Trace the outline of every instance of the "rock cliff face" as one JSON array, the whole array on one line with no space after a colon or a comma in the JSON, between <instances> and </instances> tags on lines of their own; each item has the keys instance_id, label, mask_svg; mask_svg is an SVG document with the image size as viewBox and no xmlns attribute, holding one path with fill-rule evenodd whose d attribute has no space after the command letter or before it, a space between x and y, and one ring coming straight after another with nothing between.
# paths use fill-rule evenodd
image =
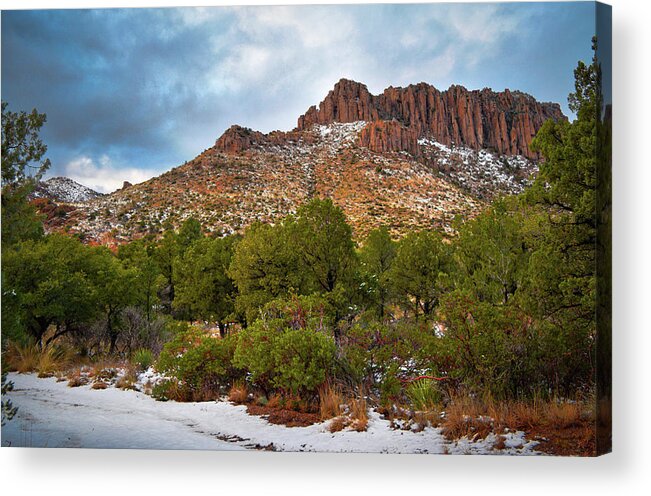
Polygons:
<instances>
[{"instance_id":1,"label":"rock cliff face","mask_svg":"<svg viewBox=\"0 0 651 496\"><path fill-rule=\"evenodd\" d=\"M410 153L415 157L420 156L420 151L418 143L418 134L414 129L406 127L397 121L393 120L377 120L370 123L363 128L359 135L359 144L377 153L406 151Z\"/></svg>"},{"instance_id":2,"label":"rock cliff face","mask_svg":"<svg viewBox=\"0 0 651 496\"><path fill-rule=\"evenodd\" d=\"M397 143L404 143L405 147L400 149L413 153L412 137L432 139L445 145L465 146L474 149L492 149L500 154L524 156L531 159L540 158L529 148L532 138L548 117L559 120L564 118L559 105L554 103L540 103L531 96L517 91L494 92L488 89L470 91L461 86L453 86L442 92L424 82L403 88L388 87L380 96L372 95L365 85L342 78L317 107L313 106L298 120L297 130L307 130L315 124L328 124L333 122L378 121L397 121L397 124L377 124L381 132L372 131L377 127L367 127L361 138L371 149L379 151L396 150Z\"/></svg>"}]
</instances>

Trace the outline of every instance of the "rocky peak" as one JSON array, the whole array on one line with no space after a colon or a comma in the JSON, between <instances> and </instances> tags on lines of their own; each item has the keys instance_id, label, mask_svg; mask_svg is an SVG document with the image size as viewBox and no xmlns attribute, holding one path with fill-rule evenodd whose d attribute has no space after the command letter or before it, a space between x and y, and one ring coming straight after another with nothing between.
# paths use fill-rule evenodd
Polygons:
<instances>
[{"instance_id":1,"label":"rocky peak","mask_svg":"<svg viewBox=\"0 0 651 496\"><path fill-rule=\"evenodd\" d=\"M342 78L335 86L317 108L313 105L298 121L297 130L307 130L315 124L327 125L333 122L378 121L396 121L402 125L389 124L382 127L383 133L394 132L400 134L383 140L375 146L383 149L389 143L404 142L408 133L402 128L407 128L419 138L429 138L446 145L465 146L474 149L492 149L498 153L508 155L522 155L533 160L540 157L530 149L531 140L546 119L551 118L558 120L565 119L558 104L537 102L533 97L524 93L511 91L495 92L486 88L482 90L469 90L462 86L454 85L442 92L425 82L403 88L389 87L379 96L372 95L365 85ZM377 135L369 128L363 139L368 140ZM406 142L412 142L411 137Z\"/></svg>"},{"instance_id":2,"label":"rocky peak","mask_svg":"<svg viewBox=\"0 0 651 496\"><path fill-rule=\"evenodd\" d=\"M258 141L261 141L265 136L261 133L238 125L234 125L227 129L223 134L215 143L217 150L228 153L239 153L249 148Z\"/></svg>"},{"instance_id":3,"label":"rocky peak","mask_svg":"<svg viewBox=\"0 0 651 496\"><path fill-rule=\"evenodd\" d=\"M314 106L310 107L306 113L298 119L298 130L310 129L314 124L329 124L333 122L346 123L360 121L373 121L379 118L378 110L374 102L375 98L368 90L367 85L346 79L341 79L328 94L320 104L318 109Z\"/></svg>"}]
</instances>

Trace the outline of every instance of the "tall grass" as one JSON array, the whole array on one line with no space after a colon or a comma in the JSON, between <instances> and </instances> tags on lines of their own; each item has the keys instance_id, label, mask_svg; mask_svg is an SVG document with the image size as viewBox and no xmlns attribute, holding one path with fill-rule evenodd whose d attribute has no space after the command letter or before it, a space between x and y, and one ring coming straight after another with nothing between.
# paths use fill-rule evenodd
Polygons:
<instances>
[{"instance_id":1,"label":"tall grass","mask_svg":"<svg viewBox=\"0 0 651 496\"><path fill-rule=\"evenodd\" d=\"M340 389L327 383L319 391L319 412L321 420L325 420L342 415L344 411L343 407L345 402L343 395Z\"/></svg>"},{"instance_id":2,"label":"tall grass","mask_svg":"<svg viewBox=\"0 0 651 496\"><path fill-rule=\"evenodd\" d=\"M231 387L229 391L228 397L230 401L237 404L241 404L246 402L248 398L248 390L245 383L242 381L236 381Z\"/></svg>"},{"instance_id":3,"label":"tall grass","mask_svg":"<svg viewBox=\"0 0 651 496\"><path fill-rule=\"evenodd\" d=\"M7 364L9 369L21 373L38 372L39 377L49 377L54 375L58 371L66 369L71 363L72 355L70 351L63 347L51 346L42 348L33 343L19 344L21 343L9 342L7 348L4 359Z\"/></svg>"}]
</instances>

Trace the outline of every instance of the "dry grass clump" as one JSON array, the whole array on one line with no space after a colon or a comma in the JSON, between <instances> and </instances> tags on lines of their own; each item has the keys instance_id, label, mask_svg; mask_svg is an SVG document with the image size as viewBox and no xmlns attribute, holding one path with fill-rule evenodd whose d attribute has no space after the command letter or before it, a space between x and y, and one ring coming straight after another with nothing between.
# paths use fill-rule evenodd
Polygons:
<instances>
[{"instance_id":1,"label":"dry grass clump","mask_svg":"<svg viewBox=\"0 0 651 496\"><path fill-rule=\"evenodd\" d=\"M102 381L96 381L92 384L91 389L99 390L103 390L108 388L108 384L106 382Z\"/></svg>"},{"instance_id":2,"label":"dry grass clump","mask_svg":"<svg viewBox=\"0 0 651 496\"><path fill-rule=\"evenodd\" d=\"M71 353L66 348L51 346L42 348L35 344L30 343L26 344L22 344L10 342L7 347L4 359L8 365L8 369L21 373L38 372L38 377L53 377L57 371L65 370L71 361Z\"/></svg>"},{"instance_id":3,"label":"dry grass clump","mask_svg":"<svg viewBox=\"0 0 651 496\"><path fill-rule=\"evenodd\" d=\"M319 392L319 412L321 420L327 420L331 418L337 417L344 413L344 403L345 403L343 395L339 387L332 386L328 383L321 388Z\"/></svg>"},{"instance_id":4,"label":"dry grass clump","mask_svg":"<svg viewBox=\"0 0 651 496\"><path fill-rule=\"evenodd\" d=\"M544 415L547 422L557 428L565 428L577 426L581 424L583 417L583 410L581 404L577 402L561 402L551 401L545 405Z\"/></svg>"},{"instance_id":5,"label":"dry grass clump","mask_svg":"<svg viewBox=\"0 0 651 496\"><path fill-rule=\"evenodd\" d=\"M86 385L90 382L87 374L83 372L79 368L71 372L68 376L68 387L78 387Z\"/></svg>"},{"instance_id":6,"label":"dry grass clump","mask_svg":"<svg viewBox=\"0 0 651 496\"><path fill-rule=\"evenodd\" d=\"M446 409L444 418L441 425L444 436L449 440L458 439L465 436L470 439L484 438L494 429L494 418L488 415L487 409L483 403L477 399L467 396L454 396L451 400Z\"/></svg>"},{"instance_id":7,"label":"dry grass clump","mask_svg":"<svg viewBox=\"0 0 651 496\"><path fill-rule=\"evenodd\" d=\"M280 395L276 394L272 394L269 398L265 406L269 407L270 408L281 408L282 404L282 398Z\"/></svg>"},{"instance_id":8,"label":"dry grass clump","mask_svg":"<svg viewBox=\"0 0 651 496\"><path fill-rule=\"evenodd\" d=\"M363 396L358 399L353 399L350 405L350 416L352 420L351 427L355 430L359 432L366 431L368 424L368 415L366 399Z\"/></svg>"},{"instance_id":9,"label":"dry grass clump","mask_svg":"<svg viewBox=\"0 0 651 496\"><path fill-rule=\"evenodd\" d=\"M113 381L118 375L118 369L114 367L95 366L91 371L89 375L96 381L100 381L109 382Z\"/></svg>"},{"instance_id":10,"label":"dry grass clump","mask_svg":"<svg viewBox=\"0 0 651 496\"><path fill-rule=\"evenodd\" d=\"M366 431L368 426L368 408L366 399L362 396L358 398L351 398L344 402L343 398L338 391L333 392L331 390L325 397L329 398L328 402L321 407L321 420L332 418L329 427L330 432L334 433L342 430L348 427L358 432ZM335 411L339 412L335 417L331 414Z\"/></svg>"},{"instance_id":11,"label":"dry grass clump","mask_svg":"<svg viewBox=\"0 0 651 496\"><path fill-rule=\"evenodd\" d=\"M228 397L230 401L236 404L240 404L245 403L248 399L248 391L245 383L240 381L236 381L232 386L229 391Z\"/></svg>"},{"instance_id":12,"label":"dry grass clump","mask_svg":"<svg viewBox=\"0 0 651 496\"><path fill-rule=\"evenodd\" d=\"M264 406L273 409L284 409L291 410L302 413L307 413L311 414L316 413L317 409L316 405L307 400L297 395L288 394L284 395L274 393L270 395L268 400Z\"/></svg>"},{"instance_id":13,"label":"dry grass clump","mask_svg":"<svg viewBox=\"0 0 651 496\"><path fill-rule=\"evenodd\" d=\"M135 390L135 384L137 381L137 374L135 366L130 365L125 368L125 373L117 378L115 385L117 388L125 390ZM151 384L147 385L146 383L144 392L147 394L151 394Z\"/></svg>"},{"instance_id":14,"label":"dry grass clump","mask_svg":"<svg viewBox=\"0 0 651 496\"><path fill-rule=\"evenodd\" d=\"M338 432L344 429L348 424L348 419L343 416L339 416L332 419L329 425L329 431L332 433Z\"/></svg>"}]
</instances>

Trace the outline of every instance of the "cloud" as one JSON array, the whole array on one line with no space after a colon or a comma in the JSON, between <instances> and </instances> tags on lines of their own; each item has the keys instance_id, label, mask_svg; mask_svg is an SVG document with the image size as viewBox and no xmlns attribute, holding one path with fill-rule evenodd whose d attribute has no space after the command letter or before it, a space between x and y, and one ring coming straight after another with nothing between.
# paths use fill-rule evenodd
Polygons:
<instances>
[{"instance_id":1,"label":"cloud","mask_svg":"<svg viewBox=\"0 0 651 496\"><path fill-rule=\"evenodd\" d=\"M86 156L81 156L67 163L63 168L63 174L75 181L99 192L106 193L114 191L122 186L125 180L133 184L145 181L156 175L155 171L130 167L121 167L113 165L109 156L101 155L96 162L93 158Z\"/></svg>"},{"instance_id":2,"label":"cloud","mask_svg":"<svg viewBox=\"0 0 651 496\"><path fill-rule=\"evenodd\" d=\"M2 14L2 93L14 110L37 108L49 117L42 134L53 162L53 172L63 173L67 166L84 158L100 171L106 168L97 157L112 157L111 168L120 175L119 184L140 169L161 172L192 158L210 145L233 123L264 131L293 129L297 119L311 105L318 104L342 76L366 83L374 94L389 86L403 86L424 81L443 89L454 83L472 87L515 88L562 103L572 87L572 70L578 59L590 58L590 4L390 4L141 9L56 10L7 11ZM585 48L576 40L586 39Z\"/></svg>"}]
</instances>

